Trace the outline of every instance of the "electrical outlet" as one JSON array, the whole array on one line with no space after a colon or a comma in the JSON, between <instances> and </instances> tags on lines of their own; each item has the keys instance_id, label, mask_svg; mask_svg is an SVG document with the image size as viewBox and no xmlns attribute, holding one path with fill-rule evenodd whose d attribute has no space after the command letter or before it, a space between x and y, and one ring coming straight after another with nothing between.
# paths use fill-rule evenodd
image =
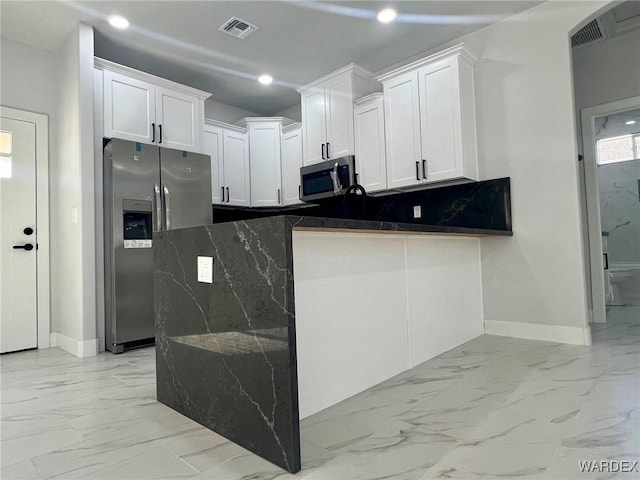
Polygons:
<instances>
[{"instance_id":1,"label":"electrical outlet","mask_svg":"<svg viewBox=\"0 0 640 480\"><path fill-rule=\"evenodd\" d=\"M213 258L211 257L197 256L197 268L198 282L205 283L213 283Z\"/></svg>"},{"instance_id":2,"label":"electrical outlet","mask_svg":"<svg viewBox=\"0 0 640 480\"><path fill-rule=\"evenodd\" d=\"M420 205L417 205L413 206L413 218L421 218L422 214Z\"/></svg>"}]
</instances>

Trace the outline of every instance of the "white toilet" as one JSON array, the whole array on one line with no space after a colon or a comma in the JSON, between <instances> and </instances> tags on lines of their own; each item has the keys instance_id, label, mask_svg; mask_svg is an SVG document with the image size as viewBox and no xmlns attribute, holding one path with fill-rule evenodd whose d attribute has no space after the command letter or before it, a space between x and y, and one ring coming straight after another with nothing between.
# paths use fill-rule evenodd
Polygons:
<instances>
[{"instance_id":1,"label":"white toilet","mask_svg":"<svg viewBox=\"0 0 640 480\"><path fill-rule=\"evenodd\" d=\"M620 306L625 304L620 293L620 285L628 280L633 276L634 270L640 270L640 267L633 265L623 265L617 266L611 265L608 270L609 274L610 292L610 300L607 305Z\"/></svg>"}]
</instances>

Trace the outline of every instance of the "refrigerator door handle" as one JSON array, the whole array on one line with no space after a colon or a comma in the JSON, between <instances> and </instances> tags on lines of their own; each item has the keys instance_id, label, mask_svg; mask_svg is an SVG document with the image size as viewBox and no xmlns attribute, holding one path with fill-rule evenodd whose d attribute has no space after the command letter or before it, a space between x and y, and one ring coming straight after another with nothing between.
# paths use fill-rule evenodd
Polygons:
<instances>
[{"instance_id":1,"label":"refrigerator door handle","mask_svg":"<svg viewBox=\"0 0 640 480\"><path fill-rule=\"evenodd\" d=\"M161 197L159 185L155 182L154 186L155 220L154 231L160 231L162 228L162 212Z\"/></svg>"},{"instance_id":2,"label":"refrigerator door handle","mask_svg":"<svg viewBox=\"0 0 640 480\"><path fill-rule=\"evenodd\" d=\"M165 217L165 226L166 230L171 230L171 209L170 192L166 184L163 187L164 195Z\"/></svg>"}]
</instances>

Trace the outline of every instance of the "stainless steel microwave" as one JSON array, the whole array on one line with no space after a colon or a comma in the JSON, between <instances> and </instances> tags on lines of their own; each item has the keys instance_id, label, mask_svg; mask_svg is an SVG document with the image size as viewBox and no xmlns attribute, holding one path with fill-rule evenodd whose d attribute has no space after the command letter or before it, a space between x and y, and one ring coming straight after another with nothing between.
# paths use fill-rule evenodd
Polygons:
<instances>
[{"instance_id":1,"label":"stainless steel microwave","mask_svg":"<svg viewBox=\"0 0 640 480\"><path fill-rule=\"evenodd\" d=\"M326 198L333 197L344 194L347 188L355 183L355 158L353 155L330 160L307 166L301 168L301 186L300 199L306 202Z\"/></svg>"}]
</instances>

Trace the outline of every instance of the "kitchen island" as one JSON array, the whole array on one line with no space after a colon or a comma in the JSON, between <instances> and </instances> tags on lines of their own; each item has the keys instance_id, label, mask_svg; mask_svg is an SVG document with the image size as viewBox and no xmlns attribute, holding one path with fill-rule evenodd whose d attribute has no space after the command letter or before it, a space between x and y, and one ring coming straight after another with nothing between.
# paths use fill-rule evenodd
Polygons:
<instances>
[{"instance_id":1,"label":"kitchen island","mask_svg":"<svg viewBox=\"0 0 640 480\"><path fill-rule=\"evenodd\" d=\"M511 235L510 230L503 230L298 216L274 216L157 233L154 243L154 275L158 400L292 473L301 470L299 420L483 333L482 322L479 235ZM205 257L212 259L212 275L208 277Z\"/></svg>"}]
</instances>

